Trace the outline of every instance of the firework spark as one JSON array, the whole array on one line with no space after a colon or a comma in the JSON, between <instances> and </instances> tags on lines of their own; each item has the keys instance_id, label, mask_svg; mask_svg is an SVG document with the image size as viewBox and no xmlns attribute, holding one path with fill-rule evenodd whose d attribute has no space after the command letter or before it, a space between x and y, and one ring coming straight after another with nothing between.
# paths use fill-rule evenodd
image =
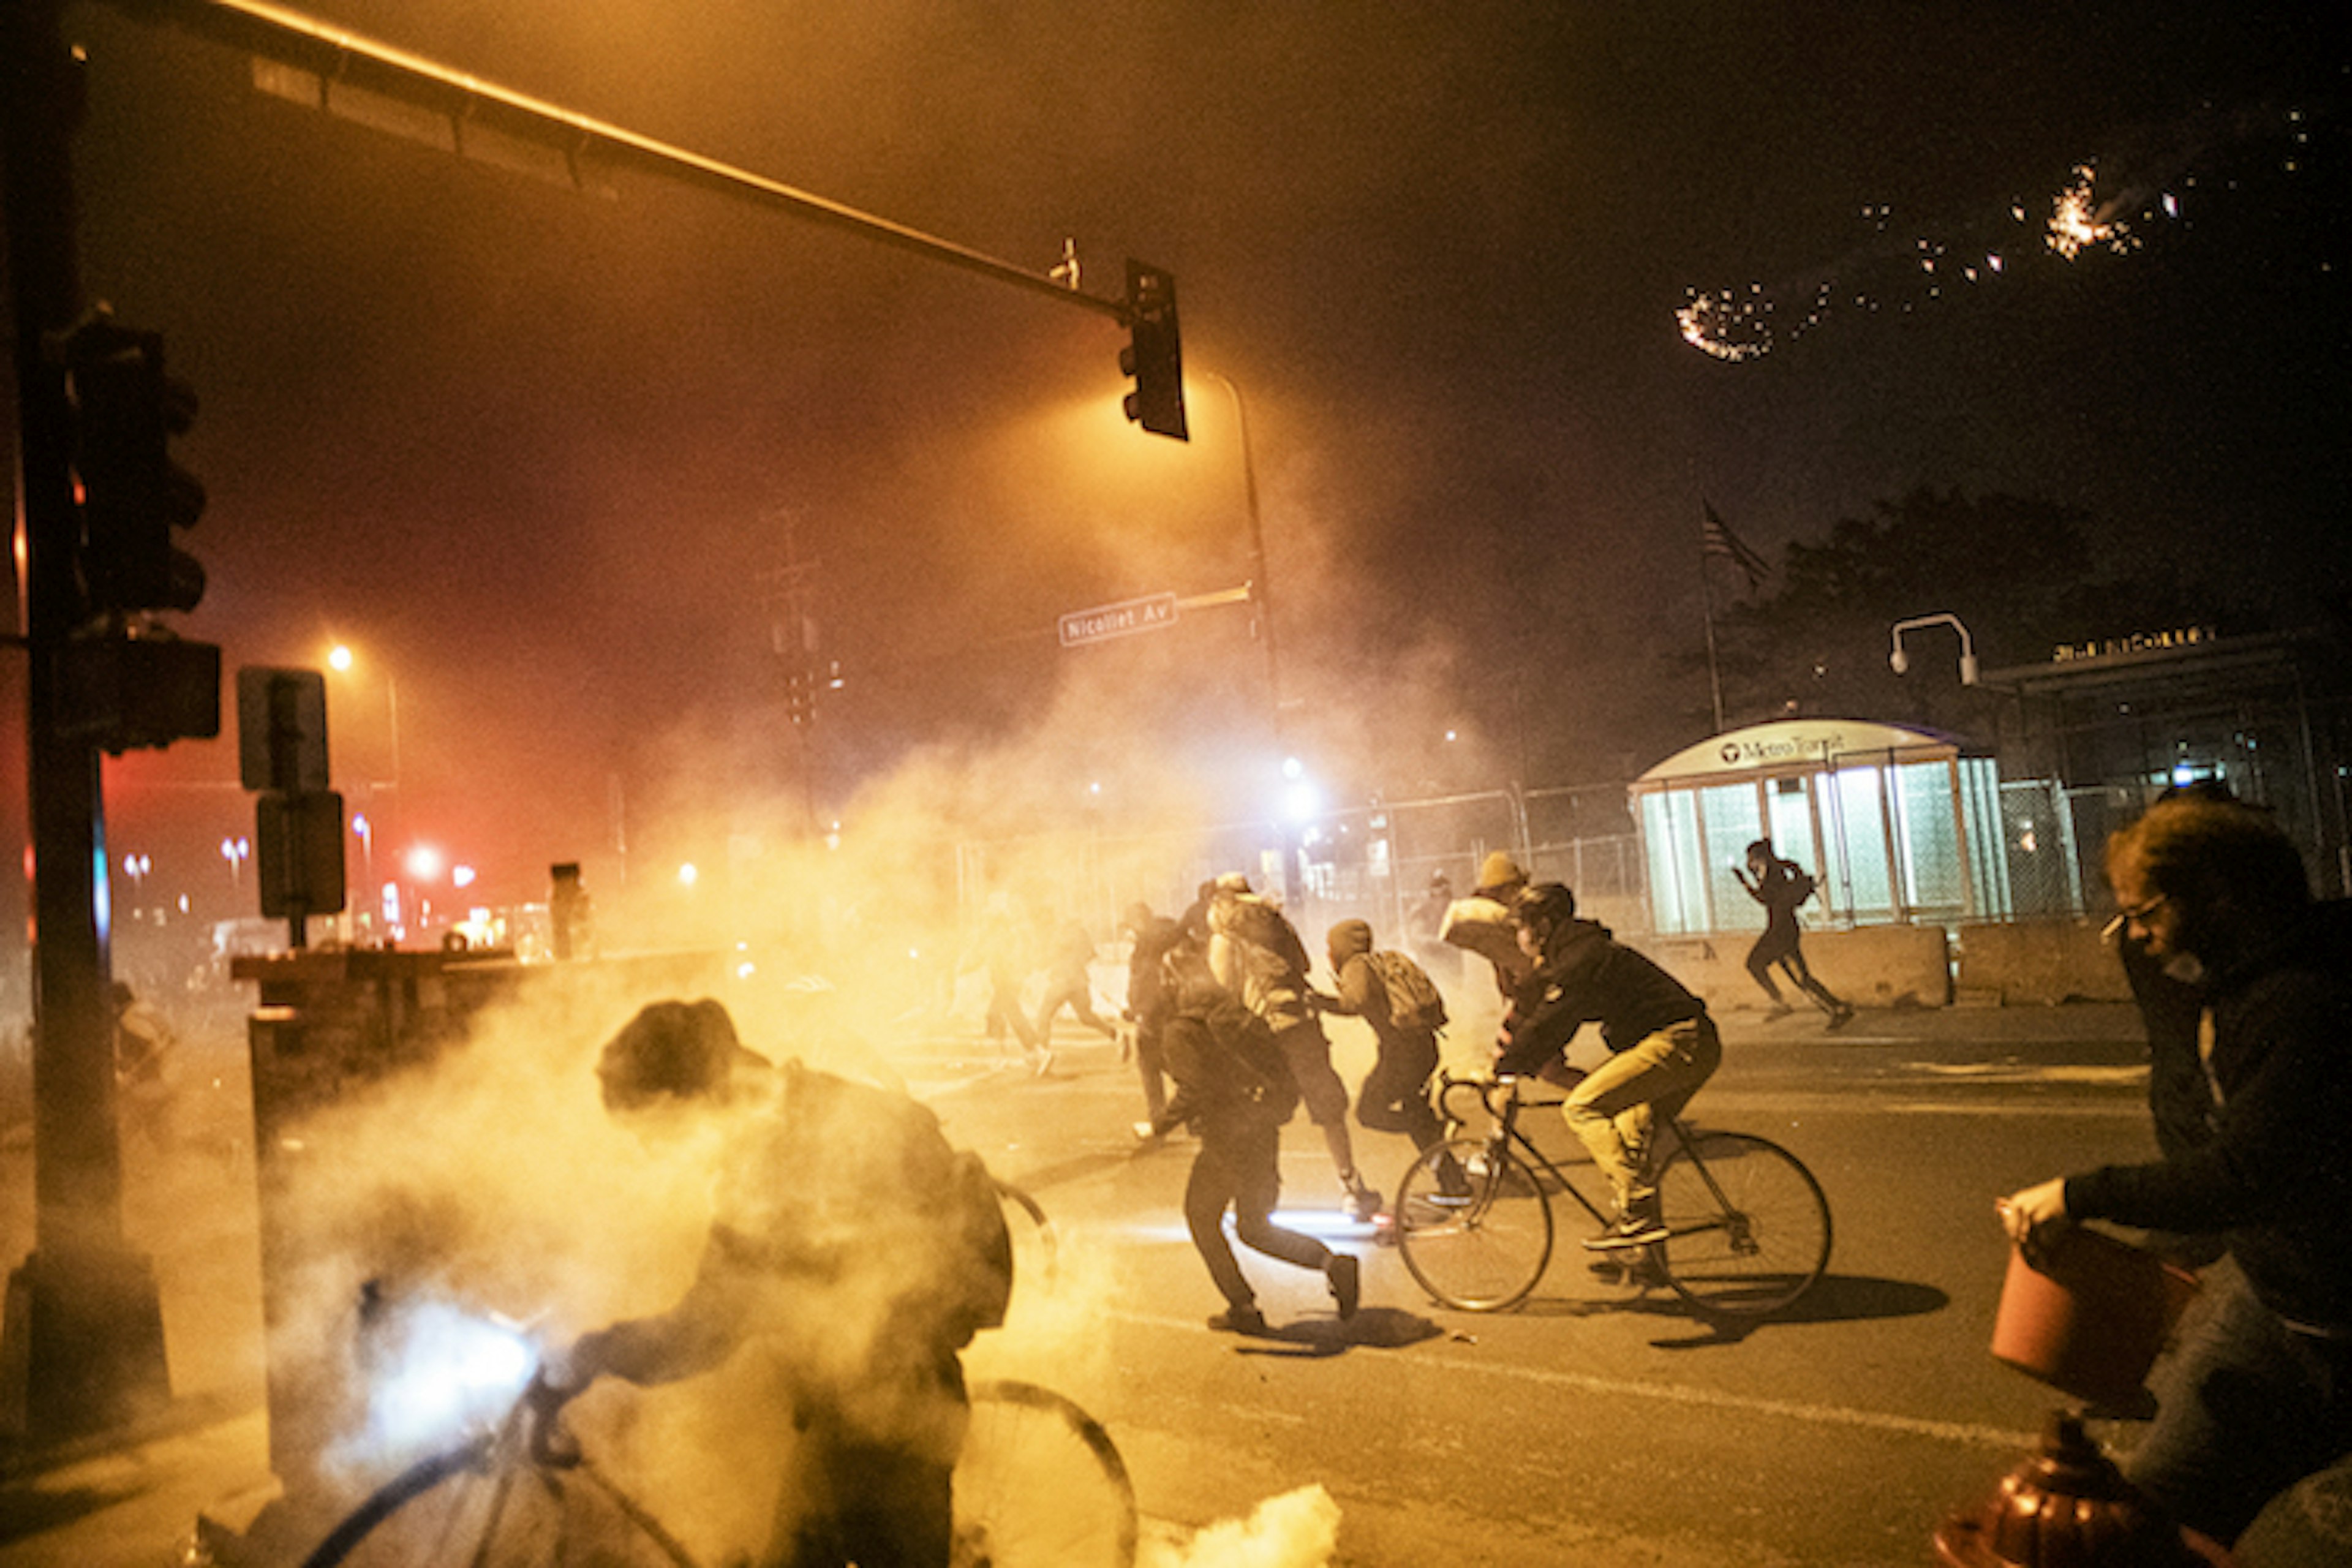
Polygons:
<instances>
[{"instance_id":1,"label":"firework spark","mask_svg":"<svg viewBox=\"0 0 2352 1568\"><path fill-rule=\"evenodd\" d=\"M2095 169L2090 163L2077 165L2073 182L2054 197L2046 241L2052 250L2067 260L2075 259L2084 249L2102 247L2117 254L2126 254L2139 244L2129 226L2105 216L2095 200Z\"/></svg>"}]
</instances>

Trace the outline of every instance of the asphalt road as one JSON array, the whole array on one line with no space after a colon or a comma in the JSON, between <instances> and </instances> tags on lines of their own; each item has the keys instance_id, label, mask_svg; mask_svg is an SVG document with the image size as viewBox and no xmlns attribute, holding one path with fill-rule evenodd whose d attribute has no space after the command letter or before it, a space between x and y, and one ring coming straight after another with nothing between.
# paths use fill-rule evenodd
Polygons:
<instances>
[{"instance_id":1,"label":"asphalt road","mask_svg":"<svg viewBox=\"0 0 2352 1568\"><path fill-rule=\"evenodd\" d=\"M1336 1532L1335 1563L1362 1565L1880 1565L1932 1563L1931 1532L1950 1510L1979 1501L2026 1451L2057 1395L1991 1360L1987 1348L2006 1252L1990 1211L1994 1196L2059 1170L2151 1153L2128 1012L2081 1007L1871 1016L1834 1038L1811 1020L1728 1019L1727 1066L1694 1108L1697 1121L1766 1133L1800 1152L1829 1190L1839 1234L1830 1278L1799 1307L1741 1335L1713 1331L1674 1301L1596 1282L1570 1243L1520 1310L1481 1316L1435 1308L1368 1228L1344 1220L1322 1141L1302 1118L1285 1133L1286 1218L1364 1257L1365 1310L1340 1325L1319 1279L1244 1254L1276 1334L1258 1341L1213 1334L1202 1321L1219 1305L1178 1218L1190 1142L1138 1155L1128 1128L1141 1108L1131 1073L1108 1046L1066 1039L1054 1072L1038 1079L961 1033L940 1033L893 1054L912 1088L940 1110L952 1135L1039 1195L1055 1218L1055 1267L1024 1279L1006 1329L982 1337L969 1357L974 1375L1022 1376L1069 1393L1102 1419L1127 1458L1147 1521L1146 1568L1319 1563L1318 1538ZM163 1563L194 1516L255 1480L262 1372L249 1147L239 1143L237 1050L224 1048L184 1122L174 1162L130 1149L127 1227L152 1255L163 1294L175 1404L211 1415L171 1436L21 1480L1 1509L0 1564ZM0 1245L17 1257L30 1242L29 1159L21 1142L0 1142ZM1360 1133L1361 1163L1386 1188L1410 1153L1402 1139ZM1369 1039L1337 1024L1338 1060L1351 1081L1369 1065ZM1466 1022L1451 1045L1472 1058L1479 1030Z\"/></svg>"},{"instance_id":2,"label":"asphalt road","mask_svg":"<svg viewBox=\"0 0 2352 1568\"><path fill-rule=\"evenodd\" d=\"M1830 1193L1838 1236L1830 1276L1805 1302L1743 1334L1715 1331L1673 1300L1596 1281L1570 1244L1528 1303L1507 1314L1467 1314L1435 1307L1370 1229L1345 1222L1321 1139L1301 1118L1285 1133L1286 1218L1364 1257L1365 1310L1340 1325L1318 1278L1244 1253L1278 1337L1246 1341L1208 1332L1202 1319L1220 1305L1177 1218L1190 1143L1136 1156L1125 1130L1140 1102L1107 1047L1069 1050L1048 1079L992 1072L938 1096L953 1130L1035 1191L1058 1221L1061 1264L1047 1300L1024 1303L980 1363L1055 1383L1099 1414L1130 1461L1146 1515L1188 1531L1246 1518L1268 1501L1318 1487L1338 1506L1338 1562L1352 1564L1878 1565L1933 1562L1931 1533L1950 1511L1982 1500L2063 1397L1991 1359L1988 1347L2007 1252L1991 1211L1995 1196L2067 1168L2152 1155L2128 1016L2109 1008L1870 1019L1832 1038L1804 1019L1766 1026L1734 1017L1727 1064L1694 1109L1698 1121L1763 1133L1801 1152ZM1385 1186L1410 1154L1402 1139L1360 1133L1360 1158ZM1368 1047L1343 1033L1339 1058L1354 1077Z\"/></svg>"}]
</instances>

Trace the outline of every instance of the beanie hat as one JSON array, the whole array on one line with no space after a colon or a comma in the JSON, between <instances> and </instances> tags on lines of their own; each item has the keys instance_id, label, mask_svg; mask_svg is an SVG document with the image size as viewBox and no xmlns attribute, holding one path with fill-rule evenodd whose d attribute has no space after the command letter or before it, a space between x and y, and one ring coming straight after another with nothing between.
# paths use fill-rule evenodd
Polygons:
<instances>
[{"instance_id":1,"label":"beanie hat","mask_svg":"<svg viewBox=\"0 0 2352 1568\"><path fill-rule=\"evenodd\" d=\"M1370 952L1374 947L1374 932L1369 922L1360 919L1351 919L1338 922L1328 929L1327 940L1329 953L1335 966L1354 955Z\"/></svg>"},{"instance_id":2,"label":"beanie hat","mask_svg":"<svg viewBox=\"0 0 2352 1568\"><path fill-rule=\"evenodd\" d=\"M1507 853L1499 850L1489 853L1481 864L1476 889L1477 893L1487 895L1499 890L1522 885L1528 881L1528 875Z\"/></svg>"}]
</instances>

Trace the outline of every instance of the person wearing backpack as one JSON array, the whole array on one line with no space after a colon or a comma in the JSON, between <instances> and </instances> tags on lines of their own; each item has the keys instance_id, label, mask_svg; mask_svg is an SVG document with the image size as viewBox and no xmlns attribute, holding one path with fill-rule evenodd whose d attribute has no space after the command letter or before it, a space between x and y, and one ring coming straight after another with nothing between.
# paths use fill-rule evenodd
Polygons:
<instances>
[{"instance_id":1,"label":"person wearing backpack","mask_svg":"<svg viewBox=\"0 0 2352 1568\"><path fill-rule=\"evenodd\" d=\"M1428 1084L1439 1063L1437 1032L1448 1021L1442 997L1427 973L1408 954L1375 948L1372 926L1361 920L1347 920L1331 926L1326 937L1338 994L1316 997L1323 1011L1362 1018L1373 1033L1377 1047L1376 1064L1359 1089L1357 1119L1369 1129L1408 1135L1418 1152L1444 1141L1440 1122L1429 1099ZM1460 1173L1442 1184L1451 1190Z\"/></svg>"},{"instance_id":2,"label":"person wearing backpack","mask_svg":"<svg viewBox=\"0 0 2352 1568\"><path fill-rule=\"evenodd\" d=\"M1769 839L1757 839L1747 847L1745 868L1734 868L1734 875L1750 896L1766 909L1766 929L1751 949L1745 965L1769 999L1769 1016L1778 1018L1791 1013L1770 973L1776 964L1792 984L1828 1015L1828 1029L1843 1029L1855 1016L1855 1008L1837 996L1814 976L1803 954L1798 908L1817 890L1813 878L1795 863L1778 857Z\"/></svg>"},{"instance_id":3,"label":"person wearing backpack","mask_svg":"<svg viewBox=\"0 0 2352 1568\"><path fill-rule=\"evenodd\" d=\"M1164 1061L1177 1089L1148 1130L1155 1141L1180 1124L1190 1124L1200 1142L1182 1202L1189 1233L1227 1308L1207 1321L1212 1331L1263 1334L1267 1322L1223 1233L1223 1215L1232 1210L1236 1237L1256 1252L1323 1274L1342 1319L1353 1317L1360 1298L1360 1262L1354 1256L1334 1251L1311 1237L1279 1226L1271 1218L1280 1194L1280 1131L1298 1103L1298 1092L1282 1051L1266 1022L1219 984L1198 947L1188 941L1170 951L1166 982L1176 1001L1161 1034Z\"/></svg>"},{"instance_id":4,"label":"person wearing backpack","mask_svg":"<svg viewBox=\"0 0 2352 1568\"><path fill-rule=\"evenodd\" d=\"M1356 1167L1348 1120L1350 1096L1329 1060L1329 1043L1313 1005L1307 973L1312 963L1295 928L1273 903L1250 892L1246 879L1237 872L1219 877L1210 911L1209 966L1217 982L1267 1024L1287 1061L1307 1114L1325 1139L1353 1218L1369 1222L1382 1209L1381 1194L1366 1183Z\"/></svg>"}]
</instances>

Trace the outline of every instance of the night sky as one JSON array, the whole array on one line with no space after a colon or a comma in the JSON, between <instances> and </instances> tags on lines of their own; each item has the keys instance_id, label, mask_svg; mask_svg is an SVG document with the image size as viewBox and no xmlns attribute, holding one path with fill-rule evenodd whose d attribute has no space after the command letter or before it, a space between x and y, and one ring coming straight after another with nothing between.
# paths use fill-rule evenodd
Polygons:
<instances>
[{"instance_id":1,"label":"night sky","mask_svg":"<svg viewBox=\"0 0 2352 1568\"><path fill-rule=\"evenodd\" d=\"M1116 295L1130 255L1170 269L1180 284L1194 439L1180 447L1120 417L1119 328L1108 318L815 225L624 172L600 197L491 170L256 92L235 53L108 6L68 13L89 55L90 111L79 149L86 291L165 339L205 407L185 455L213 499L192 544L213 585L184 626L240 664L317 665L337 637L371 660L333 698L339 777L389 782L396 707L399 829L479 864L488 902L542 896L549 861L667 855L850 806L859 785L915 758L958 758L964 790L1041 805L1211 791L1210 816L1249 816L1273 741L1244 609L1203 610L1116 646L1060 650L1058 615L1139 595L1235 587L1253 569L1234 390L1247 411L1279 651L1280 739L1347 794L1621 779L1706 732L1698 546L1703 500L1768 556L1919 485L2008 491L2085 508L2108 547L2307 593L2296 615L2346 592L2346 35L2336 8L2278 4L1168 4L1163 0L315 0L307 12L480 77L1045 273L1073 238L1088 293ZM231 743L184 746L111 769L115 848L142 835L203 853L247 818ZM781 729L780 574L803 563L819 650L849 681L819 712L814 787L802 786L803 736ZM1685 342L1676 310L1723 289L1773 308L1762 353L1726 360ZM2042 242L2053 203L2084 164L2129 237L2063 261ZM2040 657L1975 628L1988 667Z\"/></svg>"}]
</instances>

